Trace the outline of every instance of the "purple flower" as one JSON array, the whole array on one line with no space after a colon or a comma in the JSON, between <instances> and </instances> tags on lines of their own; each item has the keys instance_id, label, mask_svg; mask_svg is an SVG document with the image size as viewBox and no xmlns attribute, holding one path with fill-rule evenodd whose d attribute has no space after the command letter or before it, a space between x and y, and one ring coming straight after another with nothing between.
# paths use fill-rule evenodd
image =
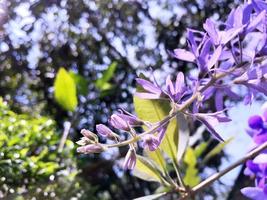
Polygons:
<instances>
[{"instance_id":1,"label":"purple flower","mask_svg":"<svg viewBox=\"0 0 267 200\"><path fill-rule=\"evenodd\" d=\"M132 148L130 148L127 153L123 164L123 169L127 170L125 169L133 170L136 164L136 153L134 149Z\"/></svg>"},{"instance_id":2,"label":"purple flower","mask_svg":"<svg viewBox=\"0 0 267 200\"><path fill-rule=\"evenodd\" d=\"M262 117L258 115L253 115L255 116L251 116L248 121L248 124L250 128L255 129L259 129L263 128L263 121Z\"/></svg>"},{"instance_id":3,"label":"purple flower","mask_svg":"<svg viewBox=\"0 0 267 200\"><path fill-rule=\"evenodd\" d=\"M209 132L217 139L221 141L224 141L217 131L213 128L220 123L224 122L228 122L232 120L227 117L220 111L221 112L211 113L197 113L193 115L193 116L204 124Z\"/></svg>"},{"instance_id":4,"label":"purple flower","mask_svg":"<svg viewBox=\"0 0 267 200\"><path fill-rule=\"evenodd\" d=\"M253 200L263 200L267 199L267 186L263 187L265 188L255 187L246 187L242 189L241 190L242 194L249 198Z\"/></svg>"},{"instance_id":5,"label":"purple flower","mask_svg":"<svg viewBox=\"0 0 267 200\"><path fill-rule=\"evenodd\" d=\"M254 176L261 171L261 170L258 164L254 163L252 160L248 160L246 163L246 167L244 171L244 174L248 176Z\"/></svg>"},{"instance_id":6,"label":"purple flower","mask_svg":"<svg viewBox=\"0 0 267 200\"><path fill-rule=\"evenodd\" d=\"M126 131L129 131L130 129L129 124L127 124L127 121L126 121L117 114L113 114L111 117L109 123L110 121L110 123L114 128Z\"/></svg>"},{"instance_id":7,"label":"purple flower","mask_svg":"<svg viewBox=\"0 0 267 200\"><path fill-rule=\"evenodd\" d=\"M179 102L184 95L186 91L186 89L184 81L184 74L181 72L180 71L177 75L175 84L175 86L171 80L170 76L167 77L166 81L167 93L174 102Z\"/></svg>"},{"instance_id":8,"label":"purple flower","mask_svg":"<svg viewBox=\"0 0 267 200\"><path fill-rule=\"evenodd\" d=\"M106 126L102 124L98 124L96 127L96 129L99 135L104 136L102 137L106 137L110 139L119 139L119 136L115 133L109 128Z\"/></svg>"},{"instance_id":9,"label":"purple flower","mask_svg":"<svg viewBox=\"0 0 267 200\"><path fill-rule=\"evenodd\" d=\"M83 146L77 148L77 152L80 153L86 154L93 153L100 153L104 151L105 150L104 146L98 143L94 144L90 144Z\"/></svg>"},{"instance_id":10,"label":"purple flower","mask_svg":"<svg viewBox=\"0 0 267 200\"><path fill-rule=\"evenodd\" d=\"M267 199L267 187L266 183L267 173L267 152L263 151L262 153L258 155L252 160L248 160L246 163L246 167L244 171L244 175L255 177L256 179L255 183L255 187L248 187L241 189L241 192L246 196L252 199L259 200L263 199ZM267 127L265 127L266 120L265 117L261 117L260 115L254 115L249 118L248 123L248 124L250 128L248 131L249 134L257 145L256 146L261 144L267 141ZM266 110L264 110L265 114Z\"/></svg>"},{"instance_id":11,"label":"purple flower","mask_svg":"<svg viewBox=\"0 0 267 200\"><path fill-rule=\"evenodd\" d=\"M251 116L248 121L249 128L247 132L253 139L256 144L261 144L267 141L267 129L266 124L267 122L265 118L264 119L264 115L263 116L257 115L253 115L255 116ZM265 109L265 111L264 113L267 111Z\"/></svg>"},{"instance_id":12,"label":"purple flower","mask_svg":"<svg viewBox=\"0 0 267 200\"><path fill-rule=\"evenodd\" d=\"M146 79L137 78L136 81L145 91L146 92L136 92L135 95L141 98L146 99L158 99L162 97L163 93L160 87L154 84L149 81L145 80Z\"/></svg>"},{"instance_id":13,"label":"purple flower","mask_svg":"<svg viewBox=\"0 0 267 200\"><path fill-rule=\"evenodd\" d=\"M149 135L145 135L142 139L143 140L142 143L143 148L148 149L150 151L155 151L158 147L160 144L160 143L157 137L151 134L147 134Z\"/></svg>"}]
</instances>

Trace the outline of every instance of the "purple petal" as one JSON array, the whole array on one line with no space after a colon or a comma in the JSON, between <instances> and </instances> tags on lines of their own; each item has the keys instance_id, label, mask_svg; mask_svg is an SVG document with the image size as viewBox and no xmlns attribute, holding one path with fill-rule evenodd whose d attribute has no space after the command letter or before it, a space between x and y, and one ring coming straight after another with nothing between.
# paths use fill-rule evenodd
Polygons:
<instances>
[{"instance_id":1,"label":"purple petal","mask_svg":"<svg viewBox=\"0 0 267 200\"><path fill-rule=\"evenodd\" d=\"M190 62L194 62L195 60L195 55L192 53L183 49L175 49L173 54L176 59L177 57L177 59L186 61Z\"/></svg>"},{"instance_id":2,"label":"purple petal","mask_svg":"<svg viewBox=\"0 0 267 200\"><path fill-rule=\"evenodd\" d=\"M251 24L250 22L247 28L246 27L246 32L250 32L254 30L258 25L264 21L262 20L265 20L266 11L265 10L263 11L255 18L251 21Z\"/></svg>"},{"instance_id":3,"label":"purple petal","mask_svg":"<svg viewBox=\"0 0 267 200\"><path fill-rule=\"evenodd\" d=\"M175 95L175 90L173 84L171 80L170 76L169 74L166 80L166 86L168 91L171 95Z\"/></svg>"},{"instance_id":4,"label":"purple petal","mask_svg":"<svg viewBox=\"0 0 267 200\"><path fill-rule=\"evenodd\" d=\"M220 38L219 37L217 30L215 26L215 24L211 19L207 19L203 26L203 27L207 32L211 38L213 43L216 45L220 44L219 43Z\"/></svg>"},{"instance_id":5,"label":"purple petal","mask_svg":"<svg viewBox=\"0 0 267 200\"><path fill-rule=\"evenodd\" d=\"M157 94L150 93L140 92L136 92L135 95L136 96L143 99L160 99L161 95Z\"/></svg>"},{"instance_id":6,"label":"purple petal","mask_svg":"<svg viewBox=\"0 0 267 200\"><path fill-rule=\"evenodd\" d=\"M175 91L176 95L178 93L182 93L182 91L184 87L184 74L181 72L180 71L177 75L176 80Z\"/></svg>"},{"instance_id":7,"label":"purple petal","mask_svg":"<svg viewBox=\"0 0 267 200\"><path fill-rule=\"evenodd\" d=\"M193 32L191 29L187 29L187 35L188 41L192 50L193 54L196 56L200 55L199 54L197 48L197 46Z\"/></svg>"},{"instance_id":8,"label":"purple petal","mask_svg":"<svg viewBox=\"0 0 267 200\"><path fill-rule=\"evenodd\" d=\"M253 199L254 200L263 200L267 198L267 196L264 194L263 189L256 187L246 187L242 189L241 190L242 194L249 198Z\"/></svg>"},{"instance_id":9,"label":"purple petal","mask_svg":"<svg viewBox=\"0 0 267 200\"><path fill-rule=\"evenodd\" d=\"M251 116L248 121L248 125L253 129L261 129L263 126L263 121L262 117L258 115L253 115L255 116Z\"/></svg>"},{"instance_id":10,"label":"purple petal","mask_svg":"<svg viewBox=\"0 0 267 200\"><path fill-rule=\"evenodd\" d=\"M217 47L210 59L207 64L208 69L211 69L217 62L218 61L222 51L222 47L221 45Z\"/></svg>"},{"instance_id":11,"label":"purple petal","mask_svg":"<svg viewBox=\"0 0 267 200\"><path fill-rule=\"evenodd\" d=\"M223 138L219 135L220 134L216 132L216 131L210 123L203 118L202 119L200 118L197 119L202 122L206 127L209 132L217 139L220 141L224 142Z\"/></svg>"},{"instance_id":12,"label":"purple petal","mask_svg":"<svg viewBox=\"0 0 267 200\"><path fill-rule=\"evenodd\" d=\"M155 94L159 94L159 96L162 92L161 89L149 81L145 80L146 79L136 78L136 82L141 86L147 91Z\"/></svg>"},{"instance_id":13,"label":"purple petal","mask_svg":"<svg viewBox=\"0 0 267 200\"><path fill-rule=\"evenodd\" d=\"M223 110L223 98L224 96L222 92L218 91L215 93L215 104L217 111L219 111Z\"/></svg>"},{"instance_id":14,"label":"purple petal","mask_svg":"<svg viewBox=\"0 0 267 200\"><path fill-rule=\"evenodd\" d=\"M237 28L233 28L228 30L225 32L220 32L222 33L221 36L221 44L226 44L240 33L244 28L244 26Z\"/></svg>"}]
</instances>

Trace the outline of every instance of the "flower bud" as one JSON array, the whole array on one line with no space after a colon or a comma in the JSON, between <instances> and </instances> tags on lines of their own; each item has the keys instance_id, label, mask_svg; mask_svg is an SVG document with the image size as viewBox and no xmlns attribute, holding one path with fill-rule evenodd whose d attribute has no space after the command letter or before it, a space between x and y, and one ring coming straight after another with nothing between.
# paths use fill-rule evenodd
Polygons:
<instances>
[{"instance_id":1,"label":"flower bud","mask_svg":"<svg viewBox=\"0 0 267 200\"><path fill-rule=\"evenodd\" d=\"M136 154L134 149L132 148L130 148L127 153L124 161L123 168L124 169L126 170L127 169L131 170L134 169L134 168L136 164Z\"/></svg>"},{"instance_id":2,"label":"flower bud","mask_svg":"<svg viewBox=\"0 0 267 200\"><path fill-rule=\"evenodd\" d=\"M99 135L102 135L100 136L106 137L113 140L117 138L118 140L119 138L120 137L109 128L106 126L102 124L98 124L96 127L96 129Z\"/></svg>"},{"instance_id":3,"label":"flower bud","mask_svg":"<svg viewBox=\"0 0 267 200\"><path fill-rule=\"evenodd\" d=\"M86 154L93 153L100 153L104 151L105 151L105 147L102 145L98 143L96 144L90 144L83 146L77 148L77 152L80 153Z\"/></svg>"},{"instance_id":4,"label":"flower bud","mask_svg":"<svg viewBox=\"0 0 267 200\"><path fill-rule=\"evenodd\" d=\"M92 143L92 141L86 137L83 137L78 141L75 143L79 145L82 146Z\"/></svg>"},{"instance_id":5,"label":"flower bud","mask_svg":"<svg viewBox=\"0 0 267 200\"><path fill-rule=\"evenodd\" d=\"M90 140L94 141L98 141L98 139L97 135L90 131L85 129L82 129L81 132L82 135Z\"/></svg>"},{"instance_id":6,"label":"flower bud","mask_svg":"<svg viewBox=\"0 0 267 200\"><path fill-rule=\"evenodd\" d=\"M130 129L126 121L119 116L120 115L114 114L113 114L110 119L110 124L115 128L120 129L125 131L129 131Z\"/></svg>"}]
</instances>

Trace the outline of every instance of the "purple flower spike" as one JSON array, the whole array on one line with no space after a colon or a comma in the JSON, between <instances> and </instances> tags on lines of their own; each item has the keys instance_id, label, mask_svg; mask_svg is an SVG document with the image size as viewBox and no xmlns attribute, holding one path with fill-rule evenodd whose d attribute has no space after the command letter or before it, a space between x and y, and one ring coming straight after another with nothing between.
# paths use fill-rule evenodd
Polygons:
<instances>
[{"instance_id":1,"label":"purple flower spike","mask_svg":"<svg viewBox=\"0 0 267 200\"><path fill-rule=\"evenodd\" d=\"M150 150L148 151L155 151L158 147L160 143L157 137L151 134L147 135L146 134L143 138L143 144L142 142L143 148Z\"/></svg>"},{"instance_id":2,"label":"purple flower spike","mask_svg":"<svg viewBox=\"0 0 267 200\"><path fill-rule=\"evenodd\" d=\"M248 121L249 127L253 129L261 129L263 126L263 121L262 117L258 115L253 115L255 116L251 116Z\"/></svg>"},{"instance_id":3,"label":"purple flower spike","mask_svg":"<svg viewBox=\"0 0 267 200\"><path fill-rule=\"evenodd\" d=\"M118 114L113 114L110 119L110 123L114 128L126 131L129 131L130 129L130 128L125 120L121 118Z\"/></svg>"},{"instance_id":4,"label":"purple flower spike","mask_svg":"<svg viewBox=\"0 0 267 200\"><path fill-rule=\"evenodd\" d=\"M106 126L102 124L98 124L96 127L96 129L99 135L104 136L102 137L106 137L110 139L114 139L118 138L119 140L119 136L112 131L111 129Z\"/></svg>"},{"instance_id":5,"label":"purple flower spike","mask_svg":"<svg viewBox=\"0 0 267 200\"><path fill-rule=\"evenodd\" d=\"M96 143L98 144L91 144L83 146L77 148L77 152L80 153L86 154L93 153L100 153L104 151L105 150L104 146L101 146L103 145Z\"/></svg>"},{"instance_id":6,"label":"purple flower spike","mask_svg":"<svg viewBox=\"0 0 267 200\"><path fill-rule=\"evenodd\" d=\"M124 161L123 168L124 169L126 170L127 169L131 170L134 169L134 168L136 164L136 154L134 149L130 148L127 153Z\"/></svg>"},{"instance_id":7,"label":"purple flower spike","mask_svg":"<svg viewBox=\"0 0 267 200\"><path fill-rule=\"evenodd\" d=\"M159 99L162 95L163 94L161 88L156 85L155 85L149 81L145 80L146 79L137 78L136 81L146 92L136 92L135 95L141 98L146 99Z\"/></svg>"}]
</instances>

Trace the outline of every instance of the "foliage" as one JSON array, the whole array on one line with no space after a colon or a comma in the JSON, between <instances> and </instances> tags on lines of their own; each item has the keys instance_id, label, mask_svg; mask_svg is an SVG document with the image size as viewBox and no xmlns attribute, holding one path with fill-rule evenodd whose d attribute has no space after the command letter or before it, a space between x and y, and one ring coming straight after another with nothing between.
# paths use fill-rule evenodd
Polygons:
<instances>
[{"instance_id":1,"label":"foliage","mask_svg":"<svg viewBox=\"0 0 267 200\"><path fill-rule=\"evenodd\" d=\"M74 151L73 153L74 144L69 140L66 141L65 147L62 153L57 152L60 136L56 133L55 122L48 118L40 116L31 116L23 114L19 114L12 112L4 101L0 98L0 118L1 122L0 127L0 172L1 180L0 193L2 197L7 196L11 197L17 194L22 194L26 199L35 196L44 197L43 195L61 199L67 191L71 195L77 196L80 192L81 196L84 189L80 188L81 183L76 177L78 172L75 164Z\"/></svg>"},{"instance_id":2,"label":"foliage","mask_svg":"<svg viewBox=\"0 0 267 200\"><path fill-rule=\"evenodd\" d=\"M74 111L77 106L78 103L77 96L75 80L79 80L77 76L76 75L76 79L74 80L70 74L63 68L60 68L58 73L57 74L54 85L55 94L55 98L58 103L65 109L68 111Z\"/></svg>"}]
</instances>

